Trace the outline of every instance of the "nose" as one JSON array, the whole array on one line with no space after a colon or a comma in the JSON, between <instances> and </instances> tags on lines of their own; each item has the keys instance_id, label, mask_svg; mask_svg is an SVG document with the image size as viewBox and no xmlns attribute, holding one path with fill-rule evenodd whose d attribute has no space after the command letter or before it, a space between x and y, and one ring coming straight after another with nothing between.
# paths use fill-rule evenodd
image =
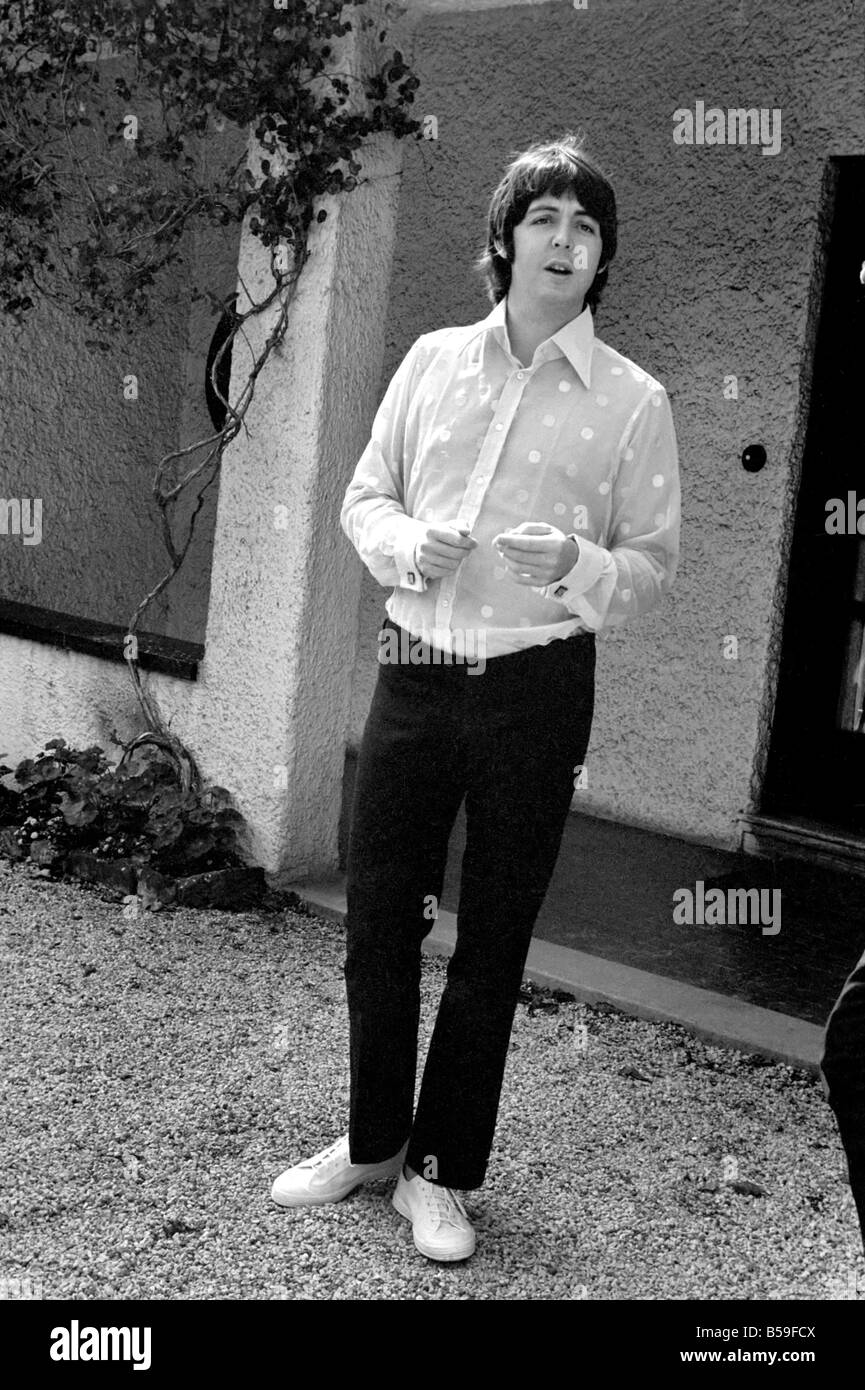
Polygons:
<instances>
[{"instance_id":1,"label":"nose","mask_svg":"<svg viewBox=\"0 0 865 1390\"><path fill-rule=\"evenodd\" d=\"M561 245L568 246L570 241L570 237L566 226L561 226L556 229L553 240L556 245Z\"/></svg>"}]
</instances>

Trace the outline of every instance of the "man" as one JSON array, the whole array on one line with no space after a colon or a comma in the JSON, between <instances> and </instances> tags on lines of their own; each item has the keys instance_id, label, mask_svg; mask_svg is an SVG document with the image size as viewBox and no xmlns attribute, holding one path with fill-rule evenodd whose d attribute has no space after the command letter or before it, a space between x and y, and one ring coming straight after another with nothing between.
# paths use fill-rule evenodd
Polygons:
<instances>
[{"instance_id":1,"label":"man","mask_svg":"<svg viewBox=\"0 0 865 1390\"><path fill-rule=\"evenodd\" d=\"M287 1207L339 1200L363 1181L396 1175L395 1208L412 1222L415 1246L432 1260L464 1260L475 1248L475 1234L456 1189L477 1189L486 1174L515 1008L532 931L553 871L593 719L595 632L649 611L672 585L678 556L679 494L676 440L667 396L659 383L594 336L592 315L616 250L616 205L612 188L572 135L533 146L512 162L490 201L486 247L479 261L495 308L481 322L425 333L412 346L386 391L342 507L341 524L377 581L392 589L380 638L394 639L382 661L359 756L347 869L347 957L351 1090L349 1135L277 1178L271 1195ZM442 888L450 830L465 797L467 837L461 871L457 943L448 970L414 1115L421 942L431 927ZM465 634L474 634L484 665L462 659Z\"/></svg>"}]
</instances>

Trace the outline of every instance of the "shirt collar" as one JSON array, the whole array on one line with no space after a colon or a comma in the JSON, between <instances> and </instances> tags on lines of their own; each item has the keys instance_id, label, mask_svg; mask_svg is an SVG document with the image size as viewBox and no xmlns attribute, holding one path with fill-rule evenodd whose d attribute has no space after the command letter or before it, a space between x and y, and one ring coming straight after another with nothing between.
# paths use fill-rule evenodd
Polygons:
<instances>
[{"instance_id":1,"label":"shirt collar","mask_svg":"<svg viewBox=\"0 0 865 1390\"><path fill-rule=\"evenodd\" d=\"M555 345L571 364L588 389L591 385L591 363L595 338L591 310L586 306L581 313L571 320L538 347L539 360L545 360L557 354L548 350L542 351L549 344ZM505 295L494 307L488 316L477 325L478 332L489 331L510 354L511 350L507 331L506 308L507 299Z\"/></svg>"}]
</instances>

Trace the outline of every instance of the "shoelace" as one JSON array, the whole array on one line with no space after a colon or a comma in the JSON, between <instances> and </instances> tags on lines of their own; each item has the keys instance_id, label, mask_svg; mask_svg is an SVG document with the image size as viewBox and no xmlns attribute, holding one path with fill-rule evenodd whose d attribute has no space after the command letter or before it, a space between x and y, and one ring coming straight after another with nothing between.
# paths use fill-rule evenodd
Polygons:
<instances>
[{"instance_id":1,"label":"shoelace","mask_svg":"<svg viewBox=\"0 0 865 1390\"><path fill-rule=\"evenodd\" d=\"M460 1225L456 1218L458 1213L467 1219L467 1213L462 1203L453 1190L448 1188L436 1185L423 1180L421 1192L432 1216L440 1221L446 1221L452 1224Z\"/></svg>"},{"instance_id":2,"label":"shoelace","mask_svg":"<svg viewBox=\"0 0 865 1390\"><path fill-rule=\"evenodd\" d=\"M344 1157L345 1151L345 1139L341 1138L324 1150L321 1153L300 1166L307 1168L318 1168L339 1158Z\"/></svg>"}]
</instances>

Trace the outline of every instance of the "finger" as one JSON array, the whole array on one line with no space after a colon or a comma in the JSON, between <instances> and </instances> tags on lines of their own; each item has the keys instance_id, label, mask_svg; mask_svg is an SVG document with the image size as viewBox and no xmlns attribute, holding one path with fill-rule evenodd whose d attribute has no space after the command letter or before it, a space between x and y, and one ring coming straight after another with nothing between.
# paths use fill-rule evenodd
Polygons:
<instances>
[{"instance_id":1,"label":"finger","mask_svg":"<svg viewBox=\"0 0 865 1390\"><path fill-rule=\"evenodd\" d=\"M529 582L538 582L539 577L536 571L523 565L512 564L507 567L512 577L517 577L525 580Z\"/></svg>"},{"instance_id":2,"label":"finger","mask_svg":"<svg viewBox=\"0 0 865 1390\"><path fill-rule=\"evenodd\" d=\"M428 532L429 539L458 546L465 549L475 547L478 543L473 537L461 535L455 528L447 527L431 527Z\"/></svg>"},{"instance_id":3,"label":"finger","mask_svg":"<svg viewBox=\"0 0 865 1390\"><path fill-rule=\"evenodd\" d=\"M505 554L500 557L503 563L514 570L527 571L537 574L548 568L550 565L538 561L538 557L525 555L521 556L514 554Z\"/></svg>"},{"instance_id":4,"label":"finger","mask_svg":"<svg viewBox=\"0 0 865 1390\"><path fill-rule=\"evenodd\" d=\"M525 522L513 527L507 528L501 532L499 536L509 537L526 535L547 536L554 534L556 529L547 523Z\"/></svg>"},{"instance_id":5,"label":"finger","mask_svg":"<svg viewBox=\"0 0 865 1390\"><path fill-rule=\"evenodd\" d=\"M520 554L536 556L540 553L554 550L560 543L559 538L547 536L541 537L521 536L507 539L502 543L507 550Z\"/></svg>"},{"instance_id":6,"label":"finger","mask_svg":"<svg viewBox=\"0 0 865 1390\"><path fill-rule=\"evenodd\" d=\"M422 548L419 553L421 557L432 559L450 560L459 562L466 558L468 552L463 549L449 546L446 542L431 542L426 548Z\"/></svg>"},{"instance_id":7,"label":"finger","mask_svg":"<svg viewBox=\"0 0 865 1390\"><path fill-rule=\"evenodd\" d=\"M468 538L471 534L471 528L469 524L457 518L449 520L442 525L456 531L461 537Z\"/></svg>"}]
</instances>

